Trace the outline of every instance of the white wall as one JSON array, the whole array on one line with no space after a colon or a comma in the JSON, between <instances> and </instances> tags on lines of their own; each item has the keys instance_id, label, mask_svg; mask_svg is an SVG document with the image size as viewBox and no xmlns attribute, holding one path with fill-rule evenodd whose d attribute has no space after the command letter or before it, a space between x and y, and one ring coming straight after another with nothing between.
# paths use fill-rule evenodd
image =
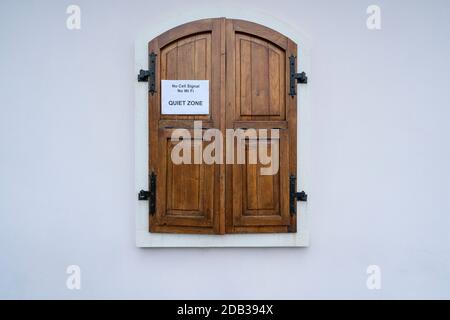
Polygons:
<instances>
[{"instance_id":1,"label":"white wall","mask_svg":"<svg viewBox=\"0 0 450 320\"><path fill-rule=\"evenodd\" d=\"M446 1L285 1L261 0L248 2L260 11L303 31L311 38L312 55L309 90L311 109L309 206L310 247L297 249L137 249L134 242L134 210L136 198L134 183L134 41L137 34L148 27L154 16L176 17L171 10L185 11L212 5L209 1L3 1L0 7L0 298L450 298L450 205L447 197L450 187L449 109L450 3ZM66 6L75 3L82 8L82 30L70 31L65 28ZM382 7L382 31L369 31L366 27L366 7L376 3ZM78 264L82 271L82 291L71 291L66 288L66 266ZM382 271L382 290L371 291L366 288L366 266L378 264Z\"/></svg>"}]
</instances>

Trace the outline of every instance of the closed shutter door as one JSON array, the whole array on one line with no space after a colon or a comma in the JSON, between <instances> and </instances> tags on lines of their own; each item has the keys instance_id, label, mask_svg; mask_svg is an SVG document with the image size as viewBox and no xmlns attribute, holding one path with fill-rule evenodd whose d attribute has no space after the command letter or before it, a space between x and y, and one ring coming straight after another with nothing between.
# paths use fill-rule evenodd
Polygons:
<instances>
[{"instance_id":1,"label":"closed shutter door","mask_svg":"<svg viewBox=\"0 0 450 320\"><path fill-rule=\"evenodd\" d=\"M279 158L279 169L274 175L263 175L261 169L264 165L259 157L257 164L250 164L248 160L243 164L235 164L227 167L227 188L226 193L227 233L263 232L284 232L295 231L295 216L291 216L289 208L289 175L296 172L296 96L289 96L289 55L296 55L296 45L285 36L263 26L240 20L227 20L226 25L227 71L226 75L227 83L227 115L226 124L227 128L255 129L259 133L261 128L267 130L267 137L258 135L257 141L247 140L245 151L247 160L251 151L259 141L266 142L269 154L273 153L273 159ZM279 135L275 137L269 136L273 128Z\"/></svg>"},{"instance_id":2,"label":"closed shutter door","mask_svg":"<svg viewBox=\"0 0 450 320\"><path fill-rule=\"evenodd\" d=\"M150 232L215 234L238 233L296 232L296 216L290 211L289 177L296 174L296 95L290 96L290 56L298 54L296 44L282 34L260 25L244 21L220 18L195 21L170 30L149 42L149 54L155 54L155 92L149 95L149 171L156 176L156 203L154 213L150 215ZM170 139L174 130L184 129L191 133L191 159L196 157L196 144L205 147L210 141L203 141L203 135L195 136L193 132L195 120L202 120L202 132L210 128L219 129L225 139L227 129L239 129L247 136L242 147L246 163L226 163L226 153L231 150L223 150L223 163L174 164L170 156L177 143ZM169 115L161 113L161 80L209 80L209 115ZM264 141L269 155L273 154L271 163L263 163L258 155L256 163L249 161ZM274 165L273 158L279 158L274 174L263 173L264 169ZM237 156L239 144L234 142L233 152Z\"/></svg>"},{"instance_id":3,"label":"closed shutter door","mask_svg":"<svg viewBox=\"0 0 450 320\"><path fill-rule=\"evenodd\" d=\"M201 120L204 128L215 128L220 129L221 96L223 90L223 81L221 77L224 60L222 56L223 46L221 39L221 34L223 19L208 19L180 26L165 33L149 43L149 53L156 53L156 83L158 87L154 95L149 95L149 111L150 171L156 173L156 211L150 220L150 232L188 233L220 233L220 197L222 193L220 189L220 164L174 164L171 158L171 153L176 143L171 140L172 132L177 129L185 129L192 133L195 120ZM209 80L210 96L210 109L208 115L166 115L161 113L161 80ZM195 143L205 144L192 134L192 140L190 144L192 148L191 160L195 158Z\"/></svg>"}]
</instances>

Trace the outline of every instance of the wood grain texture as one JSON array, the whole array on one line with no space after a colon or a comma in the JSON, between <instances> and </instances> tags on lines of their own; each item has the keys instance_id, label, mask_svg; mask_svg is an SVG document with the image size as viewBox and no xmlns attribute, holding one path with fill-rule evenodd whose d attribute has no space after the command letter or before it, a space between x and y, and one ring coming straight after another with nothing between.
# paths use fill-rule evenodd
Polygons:
<instances>
[{"instance_id":1,"label":"wood grain texture","mask_svg":"<svg viewBox=\"0 0 450 320\"><path fill-rule=\"evenodd\" d=\"M156 214L150 217L150 232L209 234L224 232L224 219L220 216L224 214L224 208L220 208L221 194L221 170L224 171L219 164L174 164L171 159L171 153L175 144L170 139L172 131L177 128L183 128L189 130L192 136L193 120L202 120L204 128L220 128L221 110L224 110L224 88L225 82L222 78L225 62L223 56L224 44L222 31L225 19L205 19L180 26L166 32L153 40L149 44L149 52L154 51L157 55L157 74L156 81L158 85L157 92L154 96L149 96L149 148L150 156L149 170L157 174L157 193ZM161 115L160 103L161 99L161 93L159 89L161 80L210 80L210 115ZM207 143L200 140L201 145ZM191 158L195 151L193 147Z\"/></svg>"},{"instance_id":2,"label":"wood grain texture","mask_svg":"<svg viewBox=\"0 0 450 320\"><path fill-rule=\"evenodd\" d=\"M267 176L260 174L261 163L253 164L227 165L226 176L226 233L265 233L296 232L296 218L291 216L289 209L289 174L296 171L296 97L289 97L287 85L289 80L288 57L291 53L296 55L296 48L294 43L286 37L277 32L263 26L240 20L226 20L227 53L226 92L226 128L279 129L278 152L280 164L278 174ZM269 144L269 155L272 151Z\"/></svg>"},{"instance_id":3,"label":"wood grain texture","mask_svg":"<svg viewBox=\"0 0 450 320\"><path fill-rule=\"evenodd\" d=\"M203 234L296 232L296 217L289 214L289 174L296 174L296 97L288 96L289 73L288 56L297 54L297 45L282 34L263 26L248 21L217 18L196 21L173 28L149 42L149 52L157 53L156 72L157 93L149 96L149 171L157 173L157 193L156 214L150 217L150 232ZM183 128L192 132L194 120L203 120L203 129L212 128L220 129L224 137L226 128L280 129L279 137L258 138L246 141L246 164L173 164L170 157L175 144L169 140L175 128ZM210 115L161 115L161 102L160 80L210 80ZM269 152L277 152L280 157L280 169L275 175L263 176L260 171L264 165L260 163L249 163L248 158L259 138L278 144L275 149L269 144ZM207 141L199 141L204 147Z\"/></svg>"},{"instance_id":4,"label":"wood grain texture","mask_svg":"<svg viewBox=\"0 0 450 320\"><path fill-rule=\"evenodd\" d=\"M236 94L235 113L240 115L240 120L286 120L285 97L286 85L285 78L285 52L280 48L269 42L248 34L235 33L235 76L234 81Z\"/></svg>"}]
</instances>

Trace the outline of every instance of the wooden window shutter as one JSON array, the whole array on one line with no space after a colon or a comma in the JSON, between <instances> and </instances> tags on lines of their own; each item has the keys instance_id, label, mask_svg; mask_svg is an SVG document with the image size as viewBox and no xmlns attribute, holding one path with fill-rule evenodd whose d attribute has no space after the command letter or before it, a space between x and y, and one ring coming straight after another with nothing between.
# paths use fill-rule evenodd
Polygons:
<instances>
[{"instance_id":1,"label":"wooden window shutter","mask_svg":"<svg viewBox=\"0 0 450 320\"><path fill-rule=\"evenodd\" d=\"M296 213L292 206L293 196L290 180L296 175L297 96L292 93L292 57L297 57L297 47L295 43L278 32L251 22L221 18L201 20L185 24L168 31L149 42L149 71L141 73L141 78L149 81L149 157L150 191L140 198L150 199L150 232L209 234L296 232ZM194 120L202 120L203 131L211 128L218 129L226 137L226 129L267 129L268 135L247 139L245 143L245 158L261 138L267 141L269 154L275 152L279 157L279 170L273 175L261 175L262 164L174 164L170 156L175 144L170 138L174 129L194 130ZM210 100L210 112L206 115L161 115L161 80L188 80L209 80ZM204 145L210 142L201 138L197 143ZM279 135L271 135L271 129L278 129Z\"/></svg>"}]
</instances>

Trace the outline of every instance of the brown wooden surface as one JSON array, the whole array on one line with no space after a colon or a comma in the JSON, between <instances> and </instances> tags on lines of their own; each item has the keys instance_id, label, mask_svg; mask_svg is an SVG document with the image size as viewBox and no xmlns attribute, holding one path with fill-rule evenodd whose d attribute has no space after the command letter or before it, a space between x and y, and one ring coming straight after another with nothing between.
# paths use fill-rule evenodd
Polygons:
<instances>
[{"instance_id":1,"label":"brown wooden surface","mask_svg":"<svg viewBox=\"0 0 450 320\"><path fill-rule=\"evenodd\" d=\"M221 166L214 164L186 164L174 165L170 157L174 142L170 140L172 131L177 128L192 129L194 120L202 120L204 128L221 128L220 114L223 109L224 82L222 77L225 60L223 56L224 46L222 39L223 19L207 19L182 25L166 32L149 43L149 51L157 53L157 66L156 73L157 93L153 96L149 95L149 142L150 158L149 169L157 174L156 214L150 217L150 232L188 233L224 233L220 216L224 208L220 208L222 192L221 187ZM160 100L161 102L160 88L161 80L210 80L210 115L161 115Z\"/></svg>"},{"instance_id":2,"label":"brown wooden surface","mask_svg":"<svg viewBox=\"0 0 450 320\"><path fill-rule=\"evenodd\" d=\"M196 21L179 26L163 34L149 42L149 51L157 54L156 75L157 92L153 96L149 95L149 170L157 174L157 191L156 214L150 217L150 232L207 234L289 232L296 232L296 218L289 213L289 176L296 173L296 97L289 96L289 56L298 54L296 44L278 32L251 22L221 18ZM170 141L171 134L175 128L193 129L193 120L203 120L203 128L215 128L221 130L225 138L225 128L262 129L280 129L279 138L268 136L267 140L276 144L274 152L278 149L281 167L276 175L266 176L260 174L261 164L197 164L174 165L169 157L175 142ZM210 115L160 115L160 86L163 79L172 80L210 80ZM257 141L247 140L245 148L247 159ZM210 142L198 141L204 145Z\"/></svg>"},{"instance_id":3,"label":"brown wooden surface","mask_svg":"<svg viewBox=\"0 0 450 320\"><path fill-rule=\"evenodd\" d=\"M296 171L296 128L296 98L288 95L289 73L288 57L292 54L296 55L296 48L294 43L282 34L260 25L240 20L226 20L227 77L226 128L280 129L279 146L280 168L275 176L262 176L259 171L261 165L228 165L226 175L226 212L227 216L226 233L233 233L296 232L296 218L291 216L289 210L289 175Z\"/></svg>"}]
</instances>

